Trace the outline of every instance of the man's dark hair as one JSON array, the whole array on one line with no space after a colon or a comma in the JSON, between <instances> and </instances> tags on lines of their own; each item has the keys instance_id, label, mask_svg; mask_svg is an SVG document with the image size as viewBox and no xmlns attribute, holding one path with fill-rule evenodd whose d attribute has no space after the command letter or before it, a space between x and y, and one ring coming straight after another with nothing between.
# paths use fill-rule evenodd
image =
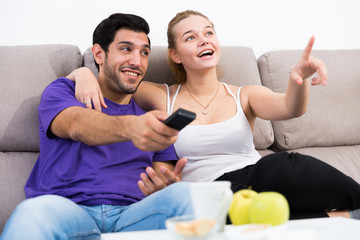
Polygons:
<instances>
[{"instance_id":1,"label":"man's dark hair","mask_svg":"<svg viewBox=\"0 0 360 240\"><path fill-rule=\"evenodd\" d=\"M145 19L139 16L131 14L116 13L111 15L107 18L102 21L96 28L93 33L93 44L99 44L103 50L107 53L109 45L113 42L117 31L121 29L125 29L132 30L138 32L144 32L147 36L150 30L148 24ZM95 65L99 71L99 66L95 60ZM148 36L149 46L150 44L150 39Z\"/></svg>"}]
</instances>

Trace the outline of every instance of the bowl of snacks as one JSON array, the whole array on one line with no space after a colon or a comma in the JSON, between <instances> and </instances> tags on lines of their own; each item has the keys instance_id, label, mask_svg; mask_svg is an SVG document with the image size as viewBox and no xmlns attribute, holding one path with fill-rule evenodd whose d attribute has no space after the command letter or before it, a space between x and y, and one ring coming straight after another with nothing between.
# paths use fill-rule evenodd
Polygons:
<instances>
[{"instance_id":1,"label":"bowl of snacks","mask_svg":"<svg viewBox=\"0 0 360 240\"><path fill-rule=\"evenodd\" d=\"M199 219L192 215L183 216L175 217L167 219L165 223L166 227L177 239L196 240L204 240L211 236L215 231L216 220L212 219Z\"/></svg>"}]
</instances>

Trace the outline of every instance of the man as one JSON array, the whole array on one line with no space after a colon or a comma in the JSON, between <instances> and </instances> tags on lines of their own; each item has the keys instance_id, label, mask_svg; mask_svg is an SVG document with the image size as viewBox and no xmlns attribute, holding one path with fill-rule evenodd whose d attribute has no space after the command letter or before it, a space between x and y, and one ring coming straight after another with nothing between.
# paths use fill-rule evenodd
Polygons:
<instances>
[{"instance_id":1,"label":"man","mask_svg":"<svg viewBox=\"0 0 360 240\"><path fill-rule=\"evenodd\" d=\"M132 96L143 78L148 66L148 56L150 52L149 28L147 22L140 17L128 14L113 14L98 25L94 32L92 51L99 70L99 83L108 108L104 109L103 113L86 108L90 101L79 103L75 97L74 83L66 78L57 79L44 90L39 107L40 155L26 184L25 189L27 199L16 208L6 225L1 239L99 239L102 232L110 232L153 229L164 228L164 221L170 217L193 213L187 183L176 183L145 198L137 184L139 177L146 169L149 176L158 176L152 168L160 169L163 175L180 175L183 165L178 164L171 171L161 165L172 166L170 162L177 159L172 144L177 138L177 131L160 122L167 117L166 113L155 111L146 113L132 100Z\"/></svg>"}]
</instances>

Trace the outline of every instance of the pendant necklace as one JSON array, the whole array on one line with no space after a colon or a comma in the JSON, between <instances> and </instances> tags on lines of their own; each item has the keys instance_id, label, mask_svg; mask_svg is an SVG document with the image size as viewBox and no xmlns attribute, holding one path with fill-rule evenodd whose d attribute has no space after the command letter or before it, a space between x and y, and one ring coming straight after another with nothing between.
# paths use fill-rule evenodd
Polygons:
<instances>
[{"instance_id":1,"label":"pendant necklace","mask_svg":"<svg viewBox=\"0 0 360 240\"><path fill-rule=\"evenodd\" d=\"M186 84L185 86L186 88L192 98L203 108L202 112L205 116L208 112L208 110L207 109L210 104L215 98L218 92L220 83L218 81L218 86L215 94L206 106L202 105L192 94L188 88Z\"/></svg>"}]
</instances>

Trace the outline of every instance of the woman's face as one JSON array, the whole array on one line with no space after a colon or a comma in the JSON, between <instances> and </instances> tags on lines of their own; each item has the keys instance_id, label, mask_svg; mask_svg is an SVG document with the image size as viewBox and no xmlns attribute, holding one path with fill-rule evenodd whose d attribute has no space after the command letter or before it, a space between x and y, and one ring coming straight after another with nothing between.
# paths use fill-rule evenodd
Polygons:
<instances>
[{"instance_id":1,"label":"woman's face","mask_svg":"<svg viewBox=\"0 0 360 240\"><path fill-rule=\"evenodd\" d=\"M193 15L179 22L174 28L176 35L176 52L173 53L172 56L173 61L177 63L182 63L186 70L203 70L216 67L218 63L220 56L220 48L218 39L213 28L208 20L200 16Z\"/></svg>"}]
</instances>

